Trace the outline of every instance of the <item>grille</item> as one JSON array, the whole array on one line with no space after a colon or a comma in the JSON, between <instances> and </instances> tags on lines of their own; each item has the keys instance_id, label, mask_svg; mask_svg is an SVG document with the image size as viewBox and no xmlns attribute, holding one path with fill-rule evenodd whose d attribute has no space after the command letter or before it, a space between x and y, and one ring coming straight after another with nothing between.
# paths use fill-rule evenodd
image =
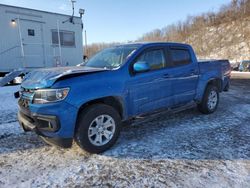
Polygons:
<instances>
[{"instance_id":1,"label":"grille","mask_svg":"<svg viewBox=\"0 0 250 188\"><path fill-rule=\"evenodd\" d=\"M28 108L31 100L32 100L34 92L36 91L32 89L28 89L21 87L20 94L21 92L21 96L18 102L19 106L26 109Z\"/></svg>"},{"instance_id":2,"label":"grille","mask_svg":"<svg viewBox=\"0 0 250 188\"><path fill-rule=\"evenodd\" d=\"M21 92L25 93L29 93L30 94L34 93L35 90L33 89L28 89L21 87Z\"/></svg>"},{"instance_id":3,"label":"grille","mask_svg":"<svg viewBox=\"0 0 250 188\"><path fill-rule=\"evenodd\" d=\"M25 108L26 110L29 106L30 101L29 100L24 98L20 98L18 102L19 106Z\"/></svg>"}]
</instances>

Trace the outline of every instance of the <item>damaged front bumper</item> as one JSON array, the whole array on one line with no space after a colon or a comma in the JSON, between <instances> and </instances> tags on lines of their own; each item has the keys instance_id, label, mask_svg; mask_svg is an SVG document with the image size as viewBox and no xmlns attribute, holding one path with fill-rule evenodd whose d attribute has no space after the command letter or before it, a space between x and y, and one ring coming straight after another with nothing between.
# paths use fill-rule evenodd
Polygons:
<instances>
[{"instance_id":1,"label":"damaged front bumper","mask_svg":"<svg viewBox=\"0 0 250 188\"><path fill-rule=\"evenodd\" d=\"M39 114L29 115L25 114L20 111L18 113L18 119L19 123L25 132L32 131L34 132L42 138L46 143L54 145L65 148L68 148L72 146L72 143L73 139L71 138L63 138L49 137L44 134L43 131L51 132L55 132L60 128L60 124L57 118L58 117L53 116L37 115Z\"/></svg>"}]
</instances>

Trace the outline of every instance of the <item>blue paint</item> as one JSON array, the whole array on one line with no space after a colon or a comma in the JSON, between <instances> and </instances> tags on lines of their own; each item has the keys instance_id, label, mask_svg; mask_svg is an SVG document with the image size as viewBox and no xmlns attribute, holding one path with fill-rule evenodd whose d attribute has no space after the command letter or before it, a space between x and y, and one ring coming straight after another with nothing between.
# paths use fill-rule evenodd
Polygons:
<instances>
[{"instance_id":1,"label":"blue paint","mask_svg":"<svg viewBox=\"0 0 250 188\"><path fill-rule=\"evenodd\" d=\"M113 97L119 101L123 109L122 119L125 120L141 114L152 112L160 108L168 108L193 101L201 101L205 89L209 81L216 79L220 81L222 90L228 84L230 76L230 66L228 61L211 61L199 63L191 46L185 44L169 43L139 43L136 50L131 54L124 64L118 68L111 70L98 68L82 67L74 67L40 70L42 71L31 72L22 84L22 87L29 89L48 88L70 88L69 94L63 101L46 104L30 104L29 108L30 112L45 115L53 115L59 117L61 128L56 133L48 132L44 132L44 134L51 137L72 138L74 135L77 116L81 106L91 101L105 97ZM149 71L149 66L144 62L140 62L133 65L136 58L144 51L155 47L160 48L179 47L188 49L190 53L192 63L182 66L175 67L171 66L159 70Z\"/></svg>"}]
</instances>

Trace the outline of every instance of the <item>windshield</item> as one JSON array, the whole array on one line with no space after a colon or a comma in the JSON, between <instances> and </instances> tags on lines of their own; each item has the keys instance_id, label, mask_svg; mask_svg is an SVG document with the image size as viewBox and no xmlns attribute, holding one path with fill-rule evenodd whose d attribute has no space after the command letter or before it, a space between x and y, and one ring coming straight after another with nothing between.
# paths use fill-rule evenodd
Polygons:
<instances>
[{"instance_id":1,"label":"windshield","mask_svg":"<svg viewBox=\"0 0 250 188\"><path fill-rule=\"evenodd\" d=\"M85 65L86 66L99 68L103 68L112 69L117 68L124 64L129 57L135 52L138 47L139 46L117 46L119 47L114 47L106 49L101 51L91 58L89 60Z\"/></svg>"}]
</instances>

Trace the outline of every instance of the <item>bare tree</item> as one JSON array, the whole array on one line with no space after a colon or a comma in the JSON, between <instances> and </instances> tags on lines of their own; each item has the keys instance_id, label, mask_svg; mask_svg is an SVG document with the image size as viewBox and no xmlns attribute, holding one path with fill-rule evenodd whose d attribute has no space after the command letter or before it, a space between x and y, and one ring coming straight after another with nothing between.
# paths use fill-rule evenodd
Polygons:
<instances>
[{"instance_id":1,"label":"bare tree","mask_svg":"<svg viewBox=\"0 0 250 188\"><path fill-rule=\"evenodd\" d=\"M247 41L248 48L250 48L250 35L249 24L247 28L243 23L244 22L250 24L250 0L232 0L231 3L221 6L219 12L209 12L196 16L188 16L185 21L180 21L174 24L169 25L161 29L156 29L143 35L136 41L166 41L185 42L189 43L194 46L195 50L199 55L204 56L211 53L211 50L215 48L223 48L223 41L225 33L218 29L221 25L226 23L230 24L233 22L237 22L245 41ZM88 46L89 55L91 56L101 49L117 44L115 43L96 43ZM212 29L215 34L216 35L212 37L218 41L212 44L210 43L210 39L205 37L209 32L209 28ZM232 43L238 40L232 30L232 40L227 42Z\"/></svg>"}]
</instances>

